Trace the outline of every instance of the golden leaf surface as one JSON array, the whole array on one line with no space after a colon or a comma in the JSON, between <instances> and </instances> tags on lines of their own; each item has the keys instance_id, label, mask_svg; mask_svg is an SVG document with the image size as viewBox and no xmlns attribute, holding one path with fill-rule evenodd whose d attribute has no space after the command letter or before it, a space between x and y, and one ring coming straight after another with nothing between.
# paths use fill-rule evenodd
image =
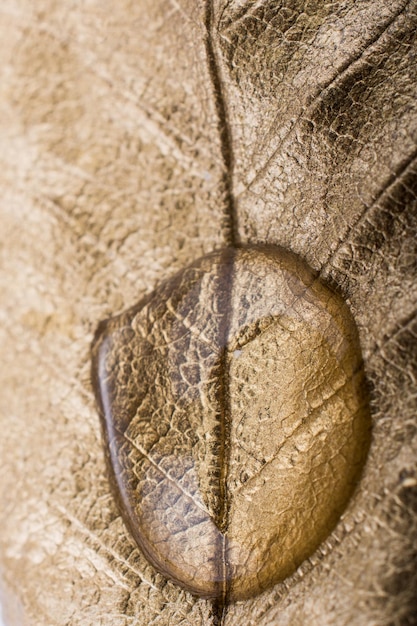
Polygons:
<instances>
[{"instance_id":1,"label":"golden leaf surface","mask_svg":"<svg viewBox=\"0 0 417 626\"><path fill-rule=\"evenodd\" d=\"M320 0L200 2L188 0L3 0L0 9L0 209L1 231L0 264L0 427L0 558L1 598L6 626L210 626L217 622L209 601L194 596L162 577L143 555L123 523L110 491L90 375L90 346L98 322L128 308L198 258L232 243L278 245L295 252L341 292L355 318L371 393L372 443L361 481L332 534L286 579L252 598L231 604L221 617L225 626L320 626L410 623L416 614L417 474L416 398L417 84L417 0L326 2Z\"/></svg>"}]
</instances>

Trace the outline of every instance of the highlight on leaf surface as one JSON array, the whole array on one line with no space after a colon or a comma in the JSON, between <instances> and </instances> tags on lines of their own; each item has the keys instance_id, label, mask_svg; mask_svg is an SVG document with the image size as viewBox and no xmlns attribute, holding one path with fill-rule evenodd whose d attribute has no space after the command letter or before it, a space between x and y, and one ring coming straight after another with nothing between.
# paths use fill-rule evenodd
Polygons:
<instances>
[{"instance_id":1,"label":"highlight on leaf surface","mask_svg":"<svg viewBox=\"0 0 417 626\"><path fill-rule=\"evenodd\" d=\"M354 320L342 299L319 281L314 273L298 257L278 247L252 247L220 250L206 255L164 283L133 308L100 324L93 346L93 380L100 412L113 486L125 523L150 562L163 574L194 594L227 602L250 597L290 575L332 531L349 500L365 462L370 440L370 417L359 342Z\"/></svg>"}]
</instances>

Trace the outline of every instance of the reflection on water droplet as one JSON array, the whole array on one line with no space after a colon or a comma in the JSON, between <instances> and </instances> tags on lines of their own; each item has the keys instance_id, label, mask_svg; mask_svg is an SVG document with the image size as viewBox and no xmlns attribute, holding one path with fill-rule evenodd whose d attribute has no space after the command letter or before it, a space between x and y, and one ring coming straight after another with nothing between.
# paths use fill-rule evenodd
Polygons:
<instances>
[{"instance_id":1,"label":"reflection on water droplet","mask_svg":"<svg viewBox=\"0 0 417 626\"><path fill-rule=\"evenodd\" d=\"M93 346L93 375L115 490L124 518L141 549L158 570L194 594L230 601L250 597L291 574L331 532L350 498L366 458L370 435L370 420L359 344L354 322L342 299L322 284L302 261L282 249L262 247L221 250L196 261L126 312L101 324Z\"/></svg>"}]
</instances>

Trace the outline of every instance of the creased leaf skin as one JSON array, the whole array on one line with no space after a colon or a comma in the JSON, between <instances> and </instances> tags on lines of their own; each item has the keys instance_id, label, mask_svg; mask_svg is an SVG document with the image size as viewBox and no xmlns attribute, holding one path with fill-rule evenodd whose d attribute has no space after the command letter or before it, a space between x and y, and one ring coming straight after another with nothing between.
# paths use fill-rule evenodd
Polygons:
<instances>
[{"instance_id":1,"label":"creased leaf skin","mask_svg":"<svg viewBox=\"0 0 417 626\"><path fill-rule=\"evenodd\" d=\"M0 581L4 620L7 626L253 626L385 626L414 624L416 615L417 559L416 473L417 277L417 0L300 1L90 0L2 0L0 10L0 352ZM143 555L122 520L108 480L90 373L90 346L99 321L124 311L193 261L231 241L251 244L264 243L293 250L344 296L357 325L371 399L372 443L361 480L334 530L291 576L249 599L213 611L211 602L190 594L160 574ZM233 372L242 379L246 369Z\"/></svg>"}]
</instances>

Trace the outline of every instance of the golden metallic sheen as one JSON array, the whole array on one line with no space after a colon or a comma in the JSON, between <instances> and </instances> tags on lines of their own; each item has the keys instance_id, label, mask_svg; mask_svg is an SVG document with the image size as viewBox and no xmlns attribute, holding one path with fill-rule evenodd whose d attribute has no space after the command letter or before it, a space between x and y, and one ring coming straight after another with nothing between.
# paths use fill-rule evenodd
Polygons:
<instances>
[{"instance_id":1,"label":"golden metallic sheen","mask_svg":"<svg viewBox=\"0 0 417 626\"><path fill-rule=\"evenodd\" d=\"M250 247L218 251L202 258L160 286L136 306L100 325L94 344L93 375L115 491L125 521L150 562L165 575L193 593L225 602L251 597L292 573L333 530L356 485L369 448L370 421L360 348L354 322L343 300L319 281L302 260L278 247Z\"/></svg>"}]
</instances>

